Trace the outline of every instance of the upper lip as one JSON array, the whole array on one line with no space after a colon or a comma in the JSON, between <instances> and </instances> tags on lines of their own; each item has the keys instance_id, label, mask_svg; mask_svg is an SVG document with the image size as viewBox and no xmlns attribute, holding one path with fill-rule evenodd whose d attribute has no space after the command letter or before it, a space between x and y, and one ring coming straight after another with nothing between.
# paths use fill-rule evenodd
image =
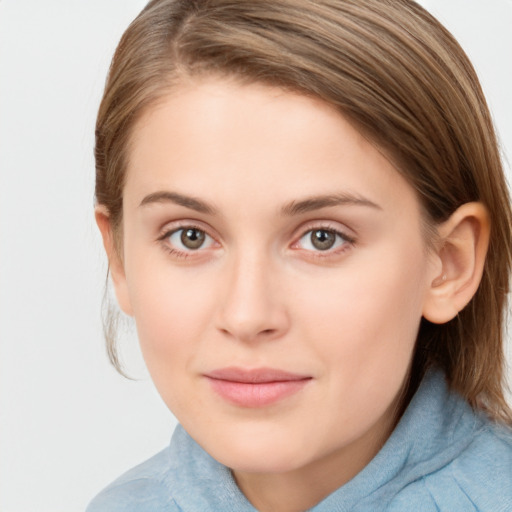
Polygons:
<instances>
[{"instance_id":1,"label":"upper lip","mask_svg":"<svg viewBox=\"0 0 512 512\"><path fill-rule=\"evenodd\" d=\"M282 382L303 380L312 378L309 375L297 374L277 369L269 368L263 368L247 369L236 367L228 367L226 368L216 369L206 374L207 377L214 379L234 382L258 384L259 383Z\"/></svg>"}]
</instances>

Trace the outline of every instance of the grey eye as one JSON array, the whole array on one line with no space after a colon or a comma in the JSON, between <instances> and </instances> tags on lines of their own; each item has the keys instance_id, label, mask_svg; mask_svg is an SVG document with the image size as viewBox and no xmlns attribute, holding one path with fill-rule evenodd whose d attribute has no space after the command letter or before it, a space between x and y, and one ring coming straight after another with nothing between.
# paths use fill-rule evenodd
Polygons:
<instances>
[{"instance_id":1,"label":"grey eye","mask_svg":"<svg viewBox=\"0 0 512 512\"><path fill-rule=\"evenodd\" d=\"M349 242L349 239L345 237L340 233L336 231L328 229L313 229L304 234L299 241L300 248L312 251L326 251L340 247Z\"/></svg>"},{"instance_id":2,"label":"grey eye","mask_svg":"<svg viewBox=\"0 0 512 512\"><path fill-rule=\"evenodd\" d=\"M183 245L187 248L192 250L200 248L203 244L206 237L204 232L195 228L188 228L186 229L182 229L180 238Z\"/></svg>"},{"instance_id":3,"label":"grey eye","mask_svg":"<svg viewBox=\"0 0 512 512\"><path fill-rule=\"evenodd\" d=\"M325 230L315 230L311 232L310 238L312 246L321 251L327 250L332 248L336 241L336 235L334 232Z\"/></svg>"},{"instance_id":4,"label":"grey eye","mask_svg":"<svg viewBox=\"0 0 512 512\"><path fill-rule=\"evenodd\" d=\"M214 244L214 240L202 230L194 227L185 227L176 230L168 236L168 240L169 244L178 250L183 252L192 251L196 251L200 249L206 249L210 247Z\"/></svg>"}]
</instances>

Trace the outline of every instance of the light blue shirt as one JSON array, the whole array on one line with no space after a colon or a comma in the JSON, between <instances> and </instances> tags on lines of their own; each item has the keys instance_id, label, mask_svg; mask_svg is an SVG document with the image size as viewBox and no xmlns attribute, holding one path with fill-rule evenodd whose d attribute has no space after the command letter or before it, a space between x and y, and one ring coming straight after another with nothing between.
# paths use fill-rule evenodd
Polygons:
<instances>
[{"instance_id":1,"label":"light blue shirt","mask_svg":"<svg viewBox=\"0 0 512 512\"><path fill-rule=\"evenodd\" d=\"M395 430L379 453L359 474L310 510L316 512L512 512L512 431L494 424L472 410L462 398L448 390L441 372L431 372L425 378ZM87 512L252 512L256 510L239 490L229 470L212 458L188 436L182 427L177 427L169 447L122 476L100 493L88 507Z\"/></svg>"}]
</instances>

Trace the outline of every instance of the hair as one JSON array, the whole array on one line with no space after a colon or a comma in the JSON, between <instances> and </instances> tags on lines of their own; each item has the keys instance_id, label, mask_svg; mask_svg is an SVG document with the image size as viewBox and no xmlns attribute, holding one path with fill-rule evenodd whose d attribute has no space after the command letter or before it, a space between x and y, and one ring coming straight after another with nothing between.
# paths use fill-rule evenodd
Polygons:
<instances>
[{"instance_id":1,"label":"hair","mask_svg":"<svg viewBox=\"0 0 512 512\"><path fill-rule=\"evenodd\" d=\"M243 83L261 83L320 98L331 105L386 154L417 193L427 225L433 227L447 219L461 204L478 200L487 208L491 223L490 243L481 284L471 302L450 322L438 326L422 319L410 376L417 384L429 366L441 366L451 387L463 395L474 408L484 409L495 420L512 421L512 414L503 395L506 384L504 348L505 313L510 276L512 248L510 200L492 120L481 87L471 63L452 35L434 17L411 0L151 0L124 34L115 53L97 119L96 134L96 201L107 209L114 235L121 238L123 192L132 130L145 111L189 79L215 76L234 78ZM106 342L111 362L120 370L114 338L110 333Z\"/></svg>"}]
</instances>

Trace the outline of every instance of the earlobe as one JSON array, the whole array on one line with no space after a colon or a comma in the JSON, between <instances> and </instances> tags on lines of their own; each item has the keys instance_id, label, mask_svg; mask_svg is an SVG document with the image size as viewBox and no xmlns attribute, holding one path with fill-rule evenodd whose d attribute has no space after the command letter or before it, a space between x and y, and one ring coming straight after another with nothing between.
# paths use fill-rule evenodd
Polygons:
<instances>
[{"instance_id":1,"label":"earlobe","mask_svg":"<svg viewBox=\"0 0 512 512\"><path fill-rule=\"evenodd\" d=\"M449 219L438 227L439 243L433 257L436 261L435 274L432 278L424 303L423 314L424 318L434 323L441 324L450 321L468 304L478 289L482 276L489 242L490 228L489 216L487 210L483 204L476 202L471 202L461 206L451 215Z\"/></svg>"},{"instance_id":2,"label":"earlobe","mask_svg":"<svg viewBox=\"0 0 512 512\"><path fill-rule=\"evenodd\" d=\"M110 275L113 283L118 303L123 312L132 317L133 313L130 301L124 267L118 248L116 245L114 235L111 224L110 217L106 208L99 204L95 209L95 218L102 237L104 247L108 258Z\"/></svg>"}]
</instances>

